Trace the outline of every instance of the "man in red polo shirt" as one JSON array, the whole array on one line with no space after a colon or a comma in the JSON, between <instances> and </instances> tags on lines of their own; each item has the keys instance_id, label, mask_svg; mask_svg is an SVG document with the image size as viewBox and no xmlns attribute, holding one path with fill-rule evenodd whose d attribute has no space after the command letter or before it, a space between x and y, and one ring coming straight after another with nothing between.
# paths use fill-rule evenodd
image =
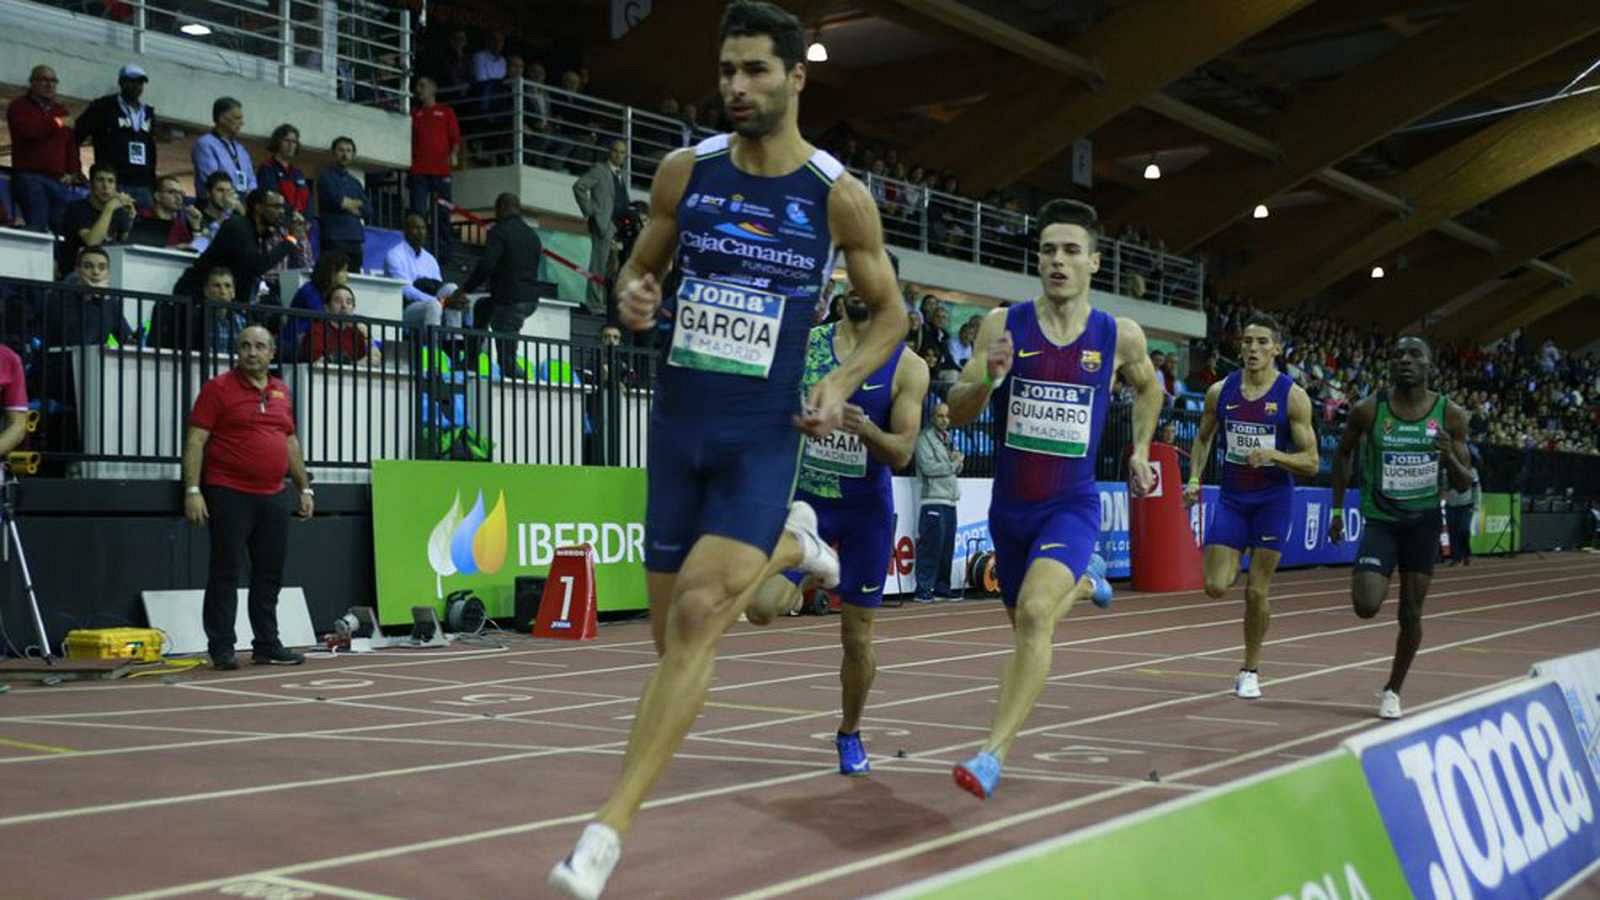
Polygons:
<instances>
[{"instance_id":1,"label":"man in red polo shirt","mask_svg":"<svg viewBox=\"0 0 1600 900\"><path fill-rule=\"evenodd\" d=\"M71 186L84 182L78 144L72 126L66 123L70 112L55 99L59 81L52 67L42 65L32 68L28 93L13 100L7 107L7 120L12 143L13 193L29 229L41 232L51 230L58 222L67 205L75 198Z\"/></svg>"},{"instance_id":2,"label":"man in red polo shirt","mask_svg":"<svg viewBox=\"0 0 1600 900\"><path fill-rule=\"evenodd\" d=\"M26 436L29 405L26 389L24 368L19 356L8 346L0 345L0 406L4 407L4 425L0 432L0 460L20 445Z\"/></svg>"},{"instance_id":3,"label":"man in red polo shirt","mask_svg":"<svg viewBox=\"0 0 1600 900\"><path fill-rule=\"evenodd\" d=\"M442 239L448 240L448 212L434 209L431 197L452 201L451 171L459 165L462 136L458 122L452 107L436 102L437 88L432 78L424 76L417 79L416 86L418 102L412 109L412 163L409 176L411 210L420 214L430 223L441 222Z\"/></svg>"},{"instance_id":4,"label":"man in red polo shirt","mask_svg":"<svg viewBox=\"0 0 1600 900\"><path fill-rule=\"evenodd\" d=\"M239 668L234 652L240 553L247 548L252 566L247 609L253 632L253 661L258 664L298 665L305 657L284 647L278 637L276 609L287 549L289 511L282 486L286 472L299 490L297 515L304 519L312 516L314 499L295 432L292 403L286 384L268 374L276 343L267 329L252 325L237 335L237 367L208 381L202 388L190 415L183 458L186 518L193 524L210 523L212 535L209 572L202 614L213 666L221 671Z\"/></svg>"}]
</instances>

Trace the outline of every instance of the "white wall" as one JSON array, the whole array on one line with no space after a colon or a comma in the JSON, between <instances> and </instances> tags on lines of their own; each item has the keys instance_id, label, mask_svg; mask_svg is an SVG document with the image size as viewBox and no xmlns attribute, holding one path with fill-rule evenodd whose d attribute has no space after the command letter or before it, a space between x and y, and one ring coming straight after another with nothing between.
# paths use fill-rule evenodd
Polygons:
<instances>
[{"instance_id":1,"label":"white wall","mask_svg":"<svg viewBox=\"0 0 1600 900\"><path fill-rule=\"evenodd\" d=\"M299 128L304 146L324 150L336 136L347 135L356 141L361 159L386 166L410 166L410 128L407 116L333 100L330 86L318 86L319 74L302 70L306 89L279 87L275 67L269 60L221 54L175 37L150 35L150 45L190 53L217 53L203 67L186 65L149 53L133 53L130 28L16 0L0 0L0 83L26 88L31 67L44 63L57 70L62 98L84 101L117 91L116 73L123 64L138 63L151 76L143 99L155 106L161 122L180 124L194 135L211 129L211 103L220 96L234 96L244 104L247 138L264 139L277 125L288 121ZM222 59L241 68L236 75L212 71ZM309 92L324 87L324 96Z\"/></svg>"}]
</instances>

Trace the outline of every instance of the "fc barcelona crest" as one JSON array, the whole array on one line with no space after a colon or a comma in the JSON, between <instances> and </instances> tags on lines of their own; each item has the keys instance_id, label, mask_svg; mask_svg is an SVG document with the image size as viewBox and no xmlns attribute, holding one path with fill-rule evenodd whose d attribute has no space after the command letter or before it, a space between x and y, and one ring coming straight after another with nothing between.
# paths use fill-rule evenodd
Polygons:
<instances>
[{"instance_id":1,"label":"fc barcelona crest","mask_svg":"<svg viewBox=\"0 0 1600 900\"><path fill-rule=\"evenodd\" d=\"M1092 350L1083 350L1081 354L1081 368L1086 372L1096 372L1101 368L1102 360L1102 356L1100 351Z\"/></svg>"}]
</instances>

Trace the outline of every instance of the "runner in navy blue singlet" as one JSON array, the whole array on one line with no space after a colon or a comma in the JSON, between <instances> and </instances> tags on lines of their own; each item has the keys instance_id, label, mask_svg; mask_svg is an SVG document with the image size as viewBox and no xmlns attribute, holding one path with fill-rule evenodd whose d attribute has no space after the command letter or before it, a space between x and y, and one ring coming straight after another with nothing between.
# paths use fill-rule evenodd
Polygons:
<instances>
[{"instance_id":1,"label":"runner in navy blue singlet","mask_svg":"<svg viewBox=\"0 0 1600 900\"><path fill-rule=\"evenodd\" d=\"M1199 500L1202 472L1210 458L1214 439L1220 429L1223 440L1222 484L1217 508L1204 537L1205 590L1210 597L1221 599L1232 589L1244 552L1251 553L1246 592L1244 661L1235 681L1235 695L1246 700L1260 698L1259 671L1261 649L1270 619L1269 589L1292 525L1294 474L1315 477L1319 462L1308 394L1274 364L1281 348L1279 327L1273 317L1257 312L1246 321L1240 341L1244 367L1209 387L1191 455L1191 475L1183 496L1190 506Z\"/></svg>"},{"instance_id":2,"label":"runner in navy blue singlet","mask_svg":"<svg viewBox=\"0 0 1600 900\"><path fill-rule=\"evenodd\" d=\"M549 886L574 897L597 898L621 855L621 842L646 796L683 740L706 699L718 638L745 610L766 577L799 567L831 587L839 577L837 557L818 536L815 512L803 502L792 503L802 436L825 438L842 425L847 399L888 360L908 331L904 307L885 249L877 209L866 188L829 155L807 144L798 131L798 97L806 85L805 31L793 15L766 2L729 4L720 27L719 89L734 132L667 155L653 177L650 216L616 282L617 318L635 332L667 323L663 362L653 395L648 450L645 555L652 627L660 660L640 699L620 777L572 852L549 872ZM800 389L809 329L818 316L837 251L870 312L854 350L803 396ZM668 268L675 268L671 296L661 296Z\"/></svg>"},{"instance_id":3,"label":"runner in navy blue singlet","mask_svg":"<svg viewBox=\"0 0 1600 900\"><path fill-rule=\"evenodd\" d=\"M1043 291L1037 299L986 315L970 358L947 400L952 423L968 423L992 402L998 448L989 523L1003 600L1014 627L1015 653L1005 668L990 737L983 750L954 769L957 785L983 799L991 795L998 783L1002 762L1036 703L1050 670L1055 626L1079 597L1110 602L1103 561L1092 552L1100 530L1100 508L1094 469L1115 375L1137 390L1130 475L1133 490L1142 494L1155 483L1147 455L1163 399L1141 327L1130 318L1117 318L1090 306L1090 278L1099 266L1097 215L1092 206L1058 199L1039 212L1038 261Z\"/></svg>"}]
</instances>

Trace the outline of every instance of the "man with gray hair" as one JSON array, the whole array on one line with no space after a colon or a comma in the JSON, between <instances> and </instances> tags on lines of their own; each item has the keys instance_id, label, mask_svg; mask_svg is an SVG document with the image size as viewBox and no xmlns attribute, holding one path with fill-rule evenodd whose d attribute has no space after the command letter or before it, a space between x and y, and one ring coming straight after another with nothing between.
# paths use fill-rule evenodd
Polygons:
<instances>
[{"instance_id":1,"label":"man with gray hair","mask_svg":"<svg viewBox=\"0 0 1600 900\"><path fill-rule=\"evenodd\" d=\"M943 402L935 406L929 425L920 434L916 443L915 458L920 488L920 505L915 562L916 603L944 602L951 599L950 574L957 524L956 504L960 496L958 476L964 461L963 453L952 451L949 432L950 420L949 409Z\"/></svg>"},{"instance_id":2,"label":"man with gray hair","mask_svg":"<svg viewBox=\"0 0 1600 900\"><path fill-rule=\"evenodd\" d=\"M239 139L245 122L242 103L233 97L220 97L213 104L214 130L196 139L192 154L196 196L201 197L206 195L208 177L215 171L225 172L233 183L237 194L243 198L258 186L257 176L248 150Z\"/></svg>"},{"instance_id":3,"label":"man with gray hair","mask_svg":"<svg viewBox=\"0 0 1600 900\"><path fill-rule=\"evenodd\" d=\"M627 145L619 139L611 144L608 158L596 164L574 183L573 189L575 200L587 222L591 245L589 272L605 279L604 283L591 280L588 287L586 306L591 313L606 314L608 309L608 290L617 259L616 232L615 220L627 210L630 196L622 171L627 158Z\"/></svg>"}]
</instances>

